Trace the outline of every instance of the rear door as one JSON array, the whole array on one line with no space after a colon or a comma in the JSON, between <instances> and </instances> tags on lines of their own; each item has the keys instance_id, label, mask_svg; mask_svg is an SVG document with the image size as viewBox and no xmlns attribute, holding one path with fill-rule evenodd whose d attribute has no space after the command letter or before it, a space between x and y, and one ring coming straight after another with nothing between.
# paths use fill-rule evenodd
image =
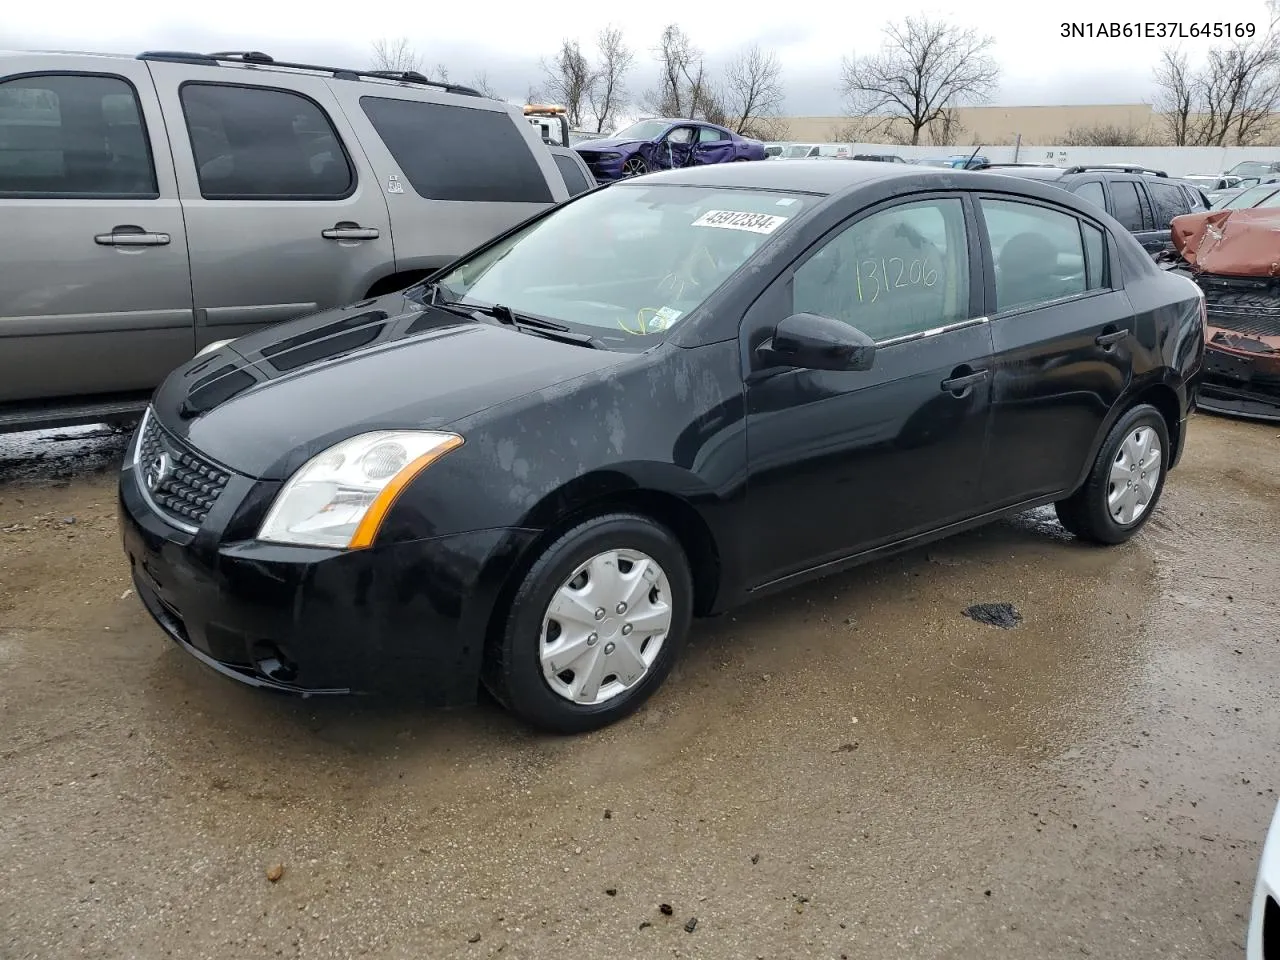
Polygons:
<instances>
[{"instance_id":1,"label":"rear door","mask_svg":"<svg viewBox=\"0 0 1280 960\"><path fill-rule=\"evenodd\" d=\"M699 165L714 164L730 161L734 158L735 150L732 139L727 132L710 126L699 126L695 157L695 163Z\"/></svg>"},{"instance_id":2,"label":"rear door","mask_svg":"<svg viewBox=\"0 0 1280 960\"><path fill-rule=\"evenodd\" d=\"M1103 226L1058 206L1022 198L984 193L979 203L983 228L990 240L987 299L994 350L990 443L982 483L984 501L993 509L1071 490L1081 474L1097 434L1131 379L1135 329L1131 306L1121 284L1119 263Z\"/></svg>"},{"instance_id":3,"label":"rear door","mask_svg":"<svg viewBox=\"0 0 1280 960\"><path fill-rule=\"evenodd\" d=\"M1192 212L1193 208L1181 184L1175 182L1150 179L1145 184L1152 202L1155 224L1157 233L1163 233L1163 243L1161 249L1173 249L1170 229L1172 220L1176 217Z\"/></svg>"},{"instance_id":4,"label":"rear door","mask_svg":"<svg viewBox=\"0 0 1280 960\"><path fill-rule=\"evenodd\" d=\"M1130 230L1146 250L1153 255L1167 249L1170 241L1168 225L1161 228L1151 196L1147 189L1146 177L1136 176L1123 179L1112 179L1110 183L1113 196L1119 198L1118 204L1122 202L1129 213L1130 222L1140 223L1140 228ZM1136 198L1139 219L1132 216L1133 204Z\"/></svg>"},{"instance_id":5,"label":"rear door","mask_svg":"<svg viewBox=\"0 0 1280 960\"><path fill-rule=\"evenodd\" d=\"M359 145L322 78L305 74L223 67L203 67L154 61L149 64L168 120L191 253L191 276L198 344L242 335L256 328L359 299L375 279L395 269L388 209L381 187L368 173Z\"/></svg>"},{"instance_id":6,"label":"rear door","mask_svg":"<svg viewBox=\"0 0 1280 960\"><path fill-rule=\"evenodd\" d=\"M68 69L68 57L32 57L23 59L23 74L0 78L0 402L150 390L173 368L193 354L192 304L185 232L163 120L146 65L122 57L100 72Z\"/></svg>"}]
</instances>

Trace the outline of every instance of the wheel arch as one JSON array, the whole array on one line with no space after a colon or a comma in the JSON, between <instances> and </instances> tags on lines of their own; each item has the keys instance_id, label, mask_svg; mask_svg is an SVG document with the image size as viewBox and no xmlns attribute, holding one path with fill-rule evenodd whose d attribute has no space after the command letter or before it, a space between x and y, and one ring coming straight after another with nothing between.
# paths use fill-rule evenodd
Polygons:
<instances>
[{"instance_id":1,"label":"wheel arch","mask_svg":"<svg viewBox=\"0 0 1280 960\"><path fill-rule=\"evenodd\" d=\"M1115 424L1122 417L1139 404L1149 404L1158 410L1165 422L1172 449L1169 454L1167 471L1172 469L1181 456L1184 441L1182 412L1185 408L1185 387L1172 376L1137 384L1116 404L1099 429L1071 492L1078 490L1086 480L1103 443Z\"/></svg>"}]
</instances>

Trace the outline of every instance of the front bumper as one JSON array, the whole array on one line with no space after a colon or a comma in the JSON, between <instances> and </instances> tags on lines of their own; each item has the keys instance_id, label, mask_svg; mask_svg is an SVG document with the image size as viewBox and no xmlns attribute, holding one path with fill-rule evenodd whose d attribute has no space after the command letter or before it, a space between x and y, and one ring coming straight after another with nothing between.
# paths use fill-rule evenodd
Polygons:
<instances>
[{"instance_id":1,"label":"front bumper","mask_svg":"<svg viewBox=\"0 0 1280 960\"><path fill-rule=\"evenodd\" d=\"M1280 960L1280 804L1274 814L1264 844L1256 879L1246 943L1246 960Z\"/></svg>"},{"instance_id":2,"label":"front bumper","mask_svg":"<svg viewBox=\"0 0 1280 960\"><path fill-rule=\"evenodd\" d=\"M1197 400L1197 407L1207 411L1264 420L1280 421L1280 352L1260 352L1256 347L1268 348L1275 337L1263 339L1219 329L1212 329L1206 345L1203 377Z\"/></svg>"},{"instance_id":3,"label":"front bumper","mask_svg":"<svg viewBox=\"0 0 1280 960\"><path fill-rule=\"evenodd\" d=\"M631 155L619 153L606 154L602 152L578 151L580 155L586 163L598 184L620 180L624 177L623 170L626 159Z\"/></svg>"},{"instance_id":4,"label":"front bumper","mask_svg":"<svg viewBox=\"0 0 1280 960\"><path fill-rule=\"evenodd\" d=\"M225 532L246 529L244 511L262 510L262 484L233 474L209 519L193 534L164 521L142 494L134 467L127 463L119 479L119 516L123 542L138 598L165 633L196 659L225 676L258 687L308 695L365 692L407 694L445 707L474 701L488 623L499 592L519 555L536 534L532 531L496 529L349 551L291 547L224 537Z\"/></svg>"}]
</instances>

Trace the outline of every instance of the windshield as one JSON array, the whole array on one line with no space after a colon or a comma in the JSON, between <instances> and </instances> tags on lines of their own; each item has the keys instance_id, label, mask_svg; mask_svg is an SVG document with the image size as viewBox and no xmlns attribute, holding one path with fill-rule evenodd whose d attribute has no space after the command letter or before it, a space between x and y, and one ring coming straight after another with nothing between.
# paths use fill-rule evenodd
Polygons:
<instances>
[{"instance_id":1,"label":"windshield","mask_svg":"<svg viewBox=\"0 0 1280 960\"><path fill-rule=\"evenodd\" d=\"M1227 175L1245 177L1259 177L1272 172L1273 164L1255 161L1245 161L1239 163L1230 170Z\"/></svg>"},{"instance_id":2,"label":"windshield","mask_svg":"<svg viewBox=\"0 0 1280 960\"><path fill-rule=\"evenodd\" d=\"M814 149L814 145L810 144L793 144L786 147L783 156L787 158L804 158Z\"/></svg>"},{"instance_id":3,"label":"windshield","mask_svg":"<svg viewBox=\"0 0 1280 960\"><path fill-rule=\"evenodd\" d=\"M626 140L651 140L661 135L670 125L667 121L652 119L638 122L613 135L613 139Z\"/></svg>"},{"instance_id":4,"label":"windshield","mask_svg":"<svg viewBox=\"0 0 1280 960\"><path fill-rule=\"evenodd\" d=\"M788 227L813 202L813 198L778 192L643 183L643 179L614 185L567 204L454 268L439 279L438 296L478 307L500 304L515 312L556 321L597 337L611 347L646 349L699 306L755 253Z\"/></svg>"},{"instance_id":5,"label":"windshield","mask_svg":"<svg viewBox=\"0 0 1280 960\"><path fill-rule=\"evenodd\" d=\"M1240 209L1253 207L1277 191L1277 187L1273 185L1251 187L1223 204L1224 209Z\"/></svg>"}]
</instances>

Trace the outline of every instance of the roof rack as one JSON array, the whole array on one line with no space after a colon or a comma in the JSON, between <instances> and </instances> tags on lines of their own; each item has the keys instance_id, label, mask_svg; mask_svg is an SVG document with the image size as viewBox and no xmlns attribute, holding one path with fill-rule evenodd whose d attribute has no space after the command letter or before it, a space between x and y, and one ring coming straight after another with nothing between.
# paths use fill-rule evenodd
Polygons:
<instances>
[{"instance_id":1,"label":"roof rack","mask_svg":"<svg viewBox=\"0 0 1280 960\"><path fill-rule=\"evenodd\" d=\"M1168 174L1164 171L1139 165L1123 164L1092 164L1090 165L1078 165L1067 168L1066 173L1070 174L1094 171L1109 171L1148 175L1167 178Z\"/></svg>"},{"instance_id":2,"label":"roof rack","mask_svg":"<svg viewBox=\"0 0 1280 960\"><path fill-rule=\"evenodd\" d=\"M183 63L211 66L229 63L328 73L336 79L353 80L372 78L432 86L454 94L479 97L483 96L480 92L470 87L431 79L416 71L359 70L277 60L268 54L258 51L228 51L205 54L180 51L147 51L137 55L137 60Z\"/></svg>"}]
</instances>

